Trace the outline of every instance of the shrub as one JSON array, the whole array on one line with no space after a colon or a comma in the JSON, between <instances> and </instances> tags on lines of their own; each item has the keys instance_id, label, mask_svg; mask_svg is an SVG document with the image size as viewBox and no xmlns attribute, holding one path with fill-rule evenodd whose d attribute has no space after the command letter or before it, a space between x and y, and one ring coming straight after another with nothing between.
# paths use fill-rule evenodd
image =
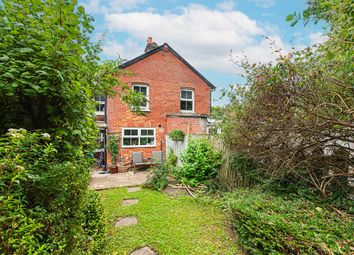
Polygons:
<instances>
[{"instance_id":1,"label":"shrub","mask_svg":"<svg viewBox=\"0 0 354 255\"><path fill-rule=\"evenodd\" d=\"M78 151L76 155L71 155L70 161L57 158L58 151L51 142L49 134L29 133L25 130L11 130L7 137L0 139L0 189L1 193L0 200L0 223L1 228L0 235L0 254L88 254L92 254L101 240L101 235L94 231L94 227L102 224L102 217L94 217L87 212L92 211L89 204L97 206L88 192L88 184L90 179L89 170L89 161ZM100 231L105 230L101 226ZM98 206L95 210L100 210Z\"/></svg>"},{"instance_id":2,"label":"shrub","mask_svg":"<svg viewBox=\"0 0 354 255\"><path fill-rule=\"evenodd\" d=\"M253 254L349 254L353 251L354 245L353 241L351 240L354 229L354 224L350 217L340 217L336 214L324 208L318 206L318 204L299 198L293 198L289 201L288 198L256 190L251 191L247 190L237 190L232 193L227 194L225 197L224 206L229 210L234 228L237 233L242 246Z\"/></svg>"},{"instance_id":3,"label":"shrub","mask_svg":"<svg viewBox=\"0 0 354 255\"><path fill-rule=\"evenodd\" d=\"M178 158L174 153L172 149L170 149L169 153L167 155L166 160L166 164L167 168L171 171L177 164Z\"/></svg>"},{"instance_id":4,"label":"shrub","mask_svg":"<svg viewBox=\"0 0 354 255\"><path fill-rule=\"evenodd\" d=\"M119 151L119 144L120 144L119 140L119 136L113 135L115 134L110 134L108 137L108 149L111 155L112 165L113 166L115 166L117 162L117 158Z\"/></svg>"},{"instance_id":5,"label":"shrub","mask_svg":"<svg viewBox=\"0 0 354 255\"><path fill-rule=\"evenodd\" d=\"M171 131L168 135L173 141L183 141L184 139L185 133L181 130L175 129Z\"/></svg>"},{"instance_id":6,"label":"shrub","mask_svg":"<svg viewBox=\"0 0 354 255\"><path fill-rule=\"evenodd\" d=\"M147 181L145 185L145 187L151 188L154 189L161 191L162 190L168 185L169 181L169 170L166 164L162 164L153 167L150 169L150 173Z\"/></svg>"},{"instance_id":7,"label":"shrub","mask_svg":"<svg viewBox=\"0 0 354 255\"><path fill-rule=\"evenodd\" d=\"M226 185L229 190L237 187L249 187L253 185L256 181L257 171L257 166L256 162L245 155L240 153L231 153L226 151L223 156L223 163L221 168L218 174L219 180L221 183Z\"/></svg>"},{"instance_id":8,"label":"shrub","mask_svg":"<svg viewBox=\"0 0 354 255\"><path fill-rule=\"evenodd\" d=\"M176 176L181 182L191 186L197 186L197 185L215 177L219 168L221 164L221 156L220 152L214 149L210 142L207 139L204 138L200 139L191 139L186 150L182 152L181 158L182 166L176 169Z\"/></svg>"}]
</instances>

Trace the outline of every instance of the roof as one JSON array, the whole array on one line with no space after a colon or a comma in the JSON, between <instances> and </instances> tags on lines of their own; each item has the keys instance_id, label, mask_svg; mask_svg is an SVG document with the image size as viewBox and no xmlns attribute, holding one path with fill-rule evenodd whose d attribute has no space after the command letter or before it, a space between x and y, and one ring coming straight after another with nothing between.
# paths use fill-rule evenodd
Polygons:
<instances>
[{"instance_id":1,"label":"roof","mask_svg":"<svg viewBox=\"0 0 354 255\"><path fill-rule=\"evenodd\" d=\"M146 52L145 53L141 55L122 64L122 65L119 67L123 69L139 61L144 59L157 52L164 49L164 47L168 46L169 51L173 54L183 63L190 69L198 76L210 87L214 90L216 87L209 81L199 72L190 64L182 57L170 46L166 43L164 43L164 44L157 47L156 48Z\"/></svg>"}]
</instances>

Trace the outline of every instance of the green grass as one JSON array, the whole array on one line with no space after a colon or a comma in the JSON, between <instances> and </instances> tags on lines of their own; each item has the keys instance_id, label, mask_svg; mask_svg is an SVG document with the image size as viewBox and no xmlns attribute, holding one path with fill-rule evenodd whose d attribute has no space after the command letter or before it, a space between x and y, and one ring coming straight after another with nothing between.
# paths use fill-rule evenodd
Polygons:
<instances>
[{"instance_id":1,"label":"green grass","mask_svg":"<svg viewBox=\"0 0 354 255\"><path fill-rule=\"evenodd\" d=\"M224 213L214 206L202 204L196 199L188 197L181 197L177 198L171 197L166 194L146 189L133 193L128 193L126 188L119 188L100 192L107 219L107 240L102 254L128 254L138 247L149 245L160 254L187 255L235 254L237 249L235 240L230 235ZM139 222L137 225L119 228L113 226L118 218L123 216L136 216ZM121 200L128 198L139 198L139 204L121 207Z\"/></svg>"}]
</instances>

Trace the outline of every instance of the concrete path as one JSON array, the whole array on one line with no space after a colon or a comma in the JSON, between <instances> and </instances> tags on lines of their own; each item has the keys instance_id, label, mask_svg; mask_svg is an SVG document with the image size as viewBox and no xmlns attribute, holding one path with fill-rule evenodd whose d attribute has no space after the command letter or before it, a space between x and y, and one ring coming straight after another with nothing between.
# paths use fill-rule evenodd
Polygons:
<instances>
[{"instance_id":1,"label":"concrete path","mask_svg":"<svg viewBox=\"0 0 354 255\"><path fill-rule=\"evenodd\" d=\"M142 185L146 182L148 173L147 171L134 173L133 172L129 172L113 174L99 174L99 172L95 171L91 174L92 180L91 178L90 188L94 190L100 190L113 188L120 187L125 187Z\"/></svg>"}]
</instances>

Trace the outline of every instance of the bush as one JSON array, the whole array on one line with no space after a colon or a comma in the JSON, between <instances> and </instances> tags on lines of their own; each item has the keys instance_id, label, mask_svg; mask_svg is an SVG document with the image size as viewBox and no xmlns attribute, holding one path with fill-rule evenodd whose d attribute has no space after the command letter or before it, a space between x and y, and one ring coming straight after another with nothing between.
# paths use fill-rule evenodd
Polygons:
<instances>
[{"instance_id":1,"label":"bush","mask_svg":"<svg viewBox=\"0 0 354 255\"><path fill-rule=\"evenodd\" d=\"M185 133L181 130L175 129L171 131L168 135L173 141L183 141L184 139Z\"/></svg>"},{"instance_id":2,"label":"bush","mask_svg":"<svg viewBox=\"0 0 354 255\"><path fill-rule=\"evenodd\" d=\"M169 170L166 164L162 164L153 167L150 169L150 173L147 181L145 185L145 187L155 189L161 191L168 185L169 181Z\"/></svg>"},{"instance_id":3,"label":"bush","mask_svg":"<svg viewBox=\"0 0 354 255\"><path fill-rule=\"evenodd\" d=\"M90 180L89 169L89 161L78 151L73 155L68 156L70 161L58 158L58 151L51 142L49 134L31 133L23 130L11 130L7 137L0 139L0 189L1 193L0 200L0 224L1 228L0 235L0 254L93 254L101 239L103 232L98 232L98 227L94 230L94 226L99 226L99 231L103 231L102 222L102 216L93 216L92 205L98 206L87 189ZM97 206L95 215L100 214Z\"/></svg>"},{"instance_id":4,"label":"bush","mask_svg":"<svg viewBox=\"0 0 354 255\"><path fill-rule=\"evenodd\" d=\"M228 209L231 214L231 220L235 230L243 247L255 254L349 254L353 252L354 246L353 240L351 240L354 229L354 224L350 217L341 217L325 208L317 206L318 204L300 198L288 200L288 198L256 190L251 191L245 190L237 190L232 193L227 194L225 197L224 206Z\"/></svg>"},{"instance_id":5,"label":"bush","mask_svg":"<svg viewBox=\"0 0 354 255\"><path fill-rule=\"evenodd\" d=\"M257 163L245 155L240 153L231 153L225 150L223 157L223 163L221 168L218 173L219 181L223 184L230 190L234 188L245 187L249 187L256 183L257 169Z\"/></svg>"},{"instance_id":6,"label":"bush","mask_svg":"<svg viewBox=\"0 0 354 255\"><path fill-rule=\"evenodd\" d=\"M166 157L166 164L167 168L171 171L175 168L177 164L178 158L174 153L174 152L171 148L170 150Z\"/></svg>"},{"instance_id":7,"label":"bush","mask_svg":"<svg viewBox=\"0 0 354 255\"><path fill-rule=\"evenodd\" d=\"M201 139L191 139L186 150L182 152L181 158L182 166L176 169L176 178L180 180L183 183L192 186L196 186L199 184L204 183L208 180L215 178L221 164L221 153L214 149L210 142L207 139L203 138Z\"/></svg>"}]
</instances>

